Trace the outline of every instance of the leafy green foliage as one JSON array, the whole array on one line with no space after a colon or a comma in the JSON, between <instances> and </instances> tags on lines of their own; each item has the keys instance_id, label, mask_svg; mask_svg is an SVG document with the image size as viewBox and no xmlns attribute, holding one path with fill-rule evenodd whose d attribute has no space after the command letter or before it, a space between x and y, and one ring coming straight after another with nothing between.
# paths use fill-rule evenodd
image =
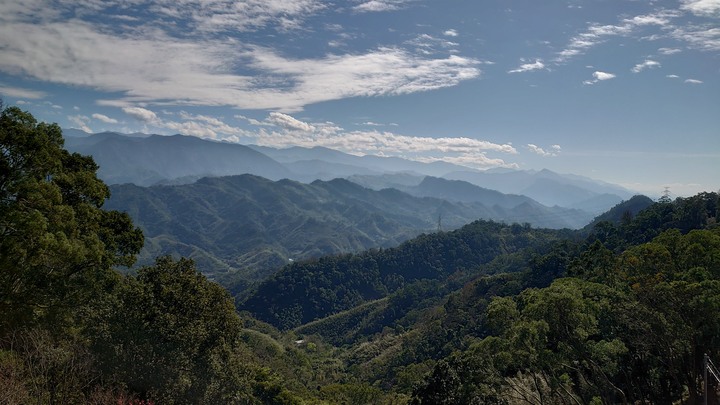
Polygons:
<instances>
[{"instance_id":1,"label":"leafy green foliage","mask_svg":"<svg viewBox=\"0 0 720 405\"><path fill-rule=\"evenodd\" d=\"M132 265L143 243L143 236L126 214L101 209L110 191L96 176L97 166L91 158L66 152L58 125L38 124L31 115L11 106L0 113L0 274L0 402L49 404L64 403L299 403L299 399L276 374L260 366L258 358L241 339L241 322L226 291L200 274L191 261L162 258L153 266L143 268L136 277L122 277L112 267Z\"/></svg>"},{"instance_id":2,"label":"leafy green foliage","mask_svg":"<svg viewBox=\"0 0 720 405\"><path fill-rule=\"evenodd\" d=\"M510 253L535 245L544 244L563 235L562 231L538 230L484 221L477 221L456 231L421 236L396 248L366 252L362 254L326 257L313 261L298 263L288 266L260 285L257 290L241 307L259 318L283 329L292 328L316 319L351 308L367 301L380 298L408 283L423 279L434 280L444 280L452 275L475 271L480 266L489 262L498 255Z\"/></svg>"},{"instance_id":3,"label":"leafy green foliage","mask_svg":"<svg viewBox=\"0 0 720 405\"><path fill-rule=\"evenodd\" d=\"M60 128L54 124L37 123L31 114L10 106L0 114L0 236L0 310L3 314L0 324L0 336L15 328L44 323L54 323L60 326L69 324L79 308L85 306L111 285L116 274L110 269L117 265L131 265L143 242L142 233L135 228L127 215L100 209L110 190L94 175L97 167L91 158L65 152Z\"/></svg>"},{"instance_id":4,"label":"leafy green foliage","mask_svg":"<svg viewBox=\"0 0 720 405\"><path fill-rule=\"evenodd\" d=\"M556 279L548 287L527 289L519 294L493 298L485 307L481 327L488 335L439 363L423 385L415 391L415 403L442 403L441 398L453 398L457 403L519 401L534 403L549 402L602 403L635 402L670 403L687 398L690 403L698 402L701 395L702 355L706 353L713 357L720 356L720 318L718 310L720 303L720 231L705 216L702 221L691 221L691 226L715 228L711 230L693 230L684 235L679 229L666 230L649 242L627 248L621 255L614 254L595 240L567 264L550 267L567 267L570 277ZM687 200L676 201L668 220L677 225L685 222L677 218L701 218L696 214L708 212L707 206L696 202L714 200L702 195L688 201L696 208L685 211ZM668 209L666 205L640 214L641 218L655 217L653 212ZM556 254L551 252L538 262L543 263ZM658 228L663 229L668 224L659 222Z\"/></svg>"},{"instance_id":5,"label":"leafy green foliage","mask_svg":"<svg viewBox=\"0 0 720 405\"><path fill-rule=\"evenodd\" d=\"M240 332L241 324L229 295L219 286L206 280L195 268L192 262L184 259L176 262L166 256L158 260L157 265L141 269L136 277L125 277L117 295L118 303L109 307L95 339L95 351L102 354L102 368L116 380L125 382L131 390L164 403L193 402L228 402L247 377L242 372L249 373L240 362L232 362L234 348Z\"/></svg>"}]
</instances>

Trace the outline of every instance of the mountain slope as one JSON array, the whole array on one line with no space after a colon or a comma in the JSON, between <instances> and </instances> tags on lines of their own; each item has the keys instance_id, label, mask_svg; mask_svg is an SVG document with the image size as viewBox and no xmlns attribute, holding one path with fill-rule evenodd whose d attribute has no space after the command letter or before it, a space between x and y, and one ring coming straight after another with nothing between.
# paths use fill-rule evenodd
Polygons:
<instances>
[{"instance_id":1,"label":"mountain slope","mask_svg":"<svg viewBox=\"0 0 720 405\"><path fill-rule=\"evenodd\" d=\"M247 279L256 279L287 263L289 259L295 260L380 247L392 247L422 232L454 229L480 218L533 224L539 226L559 228L571 227L571 210L544 207L536 203L525 203L509 209L475 202L454 202L428 197L416 197L395 189L370 190L346 180L316 181L309 185L289 180L274 181L250 175L204 178L192 184L144 187L128 184L111 186L112 195L105 208L127 212L144 231L147 243L140 262L147 263L157 255L173 254L193 257L203 271L210 275L238 271Z\"/></svg>"},{"instance_id":2,"label":"mountain slope","mask_svg":"<svg viewBox=\"0 0 720 405\"><path fill-rule=\"evenodd\" d=\"M302 161L322 161L328 163L350 165L366 169L352 174L367 174L367 170L378 173L396 173L403 172L434 176L442 176L449 173L459 171L473 171L469 168L445 162L424 163L395 157L384 157L368 155L362 156L353 155L322 147L305 148L299 147L294 147L283 149L252 145L251 147L284 164Z\"/></svg>"},{"instance_id":3,"label":"mountain slope","mask_svg":"<svg viewBox=\"0 0 720 405\"><path fill-rule=\"evenodd\" d=\"M112 184L132 183L146 186L161 182L176 181L191 182L201 177L230 175L247 173L260 175L272 179L288 178L292 173L274 160L244 145L215 142L189 136L166 136L154 135L146 137L134 137L111 133L101 133L82 138L66 138L66 148L71 151L92 156L100 167L97 175L107 183Z\"/></svg>"},{"instance_id":4,"label":"mountain slope","mask_svg":"<svg viewBox=\"0 0 720 405\"><path fill-rule=\"evenodd\" d=\"M291 328L349 309L370 301L384 297L401 287L424 279L445 281L454 273L471 273L497 256L503 254L512 254L526 248L548 244L552 241L571 236L570 231L537 230L516 225L509 226L493 222L476 221L455 231L421 236L397 247L381 251L369 251L361 254L322 258L316 261L297 263L286 267L258 286L257 290L240 306L240 310L247 310L257 318L284 329Z\"/></svg>"},{"instance_id":5,"label":"mountain slope","mask_svg":"<svg viewBox=\"0 0 720 405\"><path fill-rule=\"evenodd\" d=\"M504 193L525 195L547 206L559 206L586 210L596 215L601 213L623 200L631 197L633 193L618 186L575 175L561 175L545 169L540 171L498 171L476 172L462 171L450 173L442 177L452 180L463 180L482 187L499 191Z\"/></svg>"},{"instance_id":6,"label":"mountain slope","mask_svg":"<svg viewBox=\"0 0 720 405\"><path fill-rule=\"evenodd\" d=\"M395 190L372 191L345 180L317 181L310 185L288 180L274 182L250 174L219 178L204 178L193 184L170 186L141 187L129 184L111 186L112 196L105 207L128 212L145 233L147 242L143 257L149 259L158 254L173 253L194 257L206 271L211 272L245 269L266 272L287 263L288 259L300 259L343 252L357 251L374 247L393 246L421 232L436 229L438 212L443 212L443 226L452 229L490 213L481 205L452 204L439 199L417 198Z\"/></svg>"}]
</instances>

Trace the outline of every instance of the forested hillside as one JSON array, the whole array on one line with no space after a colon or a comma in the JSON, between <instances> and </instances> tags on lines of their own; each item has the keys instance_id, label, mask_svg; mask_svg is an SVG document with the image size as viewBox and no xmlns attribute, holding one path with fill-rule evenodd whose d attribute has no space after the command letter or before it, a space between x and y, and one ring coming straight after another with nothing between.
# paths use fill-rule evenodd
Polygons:
<instances>
[{"instance_id":1,"label":"forested hillside","mask_svg":"<svg viewBox=\"0 0 720 405\"><path fill-rule=\"evenodd\" d=\"M581 231L538 229L525 225L478 221L453 231L424 234L396 247L295 262L260 284L241 305L239 314L230 293L204 276L190 259L163 257L129 275L116 270L132 265L145 240L128 215L103 206L111 190L96 176L98 167L90 157L66 152L58 125L38 123L30 114L11 106L0 113L0 402L10 404L273 404L656 403L660 404L699 403L705 399L704 355L720 360L720 195L706 192L689 198L663 199L635 212L646 200L634 199L599 217L592 228ZM342 181L334 185L350 196L357 185ZM711 381L709 403L717 403L718 385ZM222 179L212 179L197 184L222 188ZM262 196L263 186L252 192Z\"/></svg>"},{"instance_id":2,"label":"forested hillside","mask_svg":"<svg viewBox=\"0 0 720 405\"><path fill-rule=\"evenodd\" d=\"M392 247L421 233L441 229L452 230L480 218L525 223L552 228L577 227L578 223L572 210L544 207L525 197L508 197L494 191L486 204L480 199L463 202L452 202L436 198L415 197L393 189L374 191L342 179L305 184L289 180L273 181L250 175L204 178L192 184L169 186L140 187L130 184L111 186L112 198L106 203L108 208L128 213L145 234L146 243L139 259L141 264L150 264L156 256L168 254L193 258L205 274L213 277L230 273L233 279L245 283L260 279L292 260L315 258L325 255L354 252L372 248ZM501 198L511 200L514 204L499 204Z\"/></svg>"},{"instance_id":3,"label":"forested hillside","mask_svg":"<svg viewBox=\"0 0 720 405\"><path fill-rule=\"evenodd\" d=\"M256 291L241 307L257 317L282 329L291 328L328 315L352 308L368 301L384 297L398 289L420 280L445 280L450 277L461 278L482 271L481 267L498 256L515 254L529 248L540 250L554 241L572 237L571 231L536 230L518 225L509 226L493 222L477 221L456 231L423 235L396 248L369 251L361 254L325 257L318 260L296 263L285 268L261 284Z\"/></svg>"}]
</instances>

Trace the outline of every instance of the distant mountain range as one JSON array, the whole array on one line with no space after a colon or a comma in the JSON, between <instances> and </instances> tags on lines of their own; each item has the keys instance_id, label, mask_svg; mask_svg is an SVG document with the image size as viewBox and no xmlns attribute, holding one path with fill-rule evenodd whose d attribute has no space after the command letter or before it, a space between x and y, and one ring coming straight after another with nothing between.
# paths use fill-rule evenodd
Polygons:
<instances>
[{"instance_id":1,"label":"distant mountain range","mask_svg":"<svg viewBox=\"0 0 720 405\"><path fill-rule=\"evenodd\" d=\"M575 175L561 175L546 169L539 171L489 171L485 172L471 171L461 171L448 173L442 177L453 180L463 180L482 187L499 191L505 193L525 195L547 206L559 206L579 209L598 214L621 202L633 196L635 194L619 186Z\"/></svg>"},{"instance_id":2,"label":"distant mountain range","mask_svg":"<svg viewBox=\"0 0 720 405\"><path fill-rule=\"evenodd\" d=\"M251 174L274 180L286 178L307 183L317 180L330 180L336 178L346 178L371 189L396 188L417 196L431 196L456 201L480 201L487 206L493 204L481 198L478 190L471 191L467 184L442 184L443 192L431 188L440 186L437 180L424 181L425 176L440 177L450 180L459 180L502 193L528 197L548 207L556 206L585 211L592 217L631 197L633 193L621 187L579 176L558 174L548 170L535 171L499 170L480 171L445 162L424 163L393 157L357 156L322 147L307 148L295 147L280 149L261 146L223 143L180 135L170 136L110 133L88 134L78 130L65 130L66 146L69 150L92 155L100 166L99 176L109 184L132 183L143 186L158 184L182 184L191 183L202 177Z\"/></svg>"},{"instance_id":3,"label":"distant mountain range","mask_svg":"<svg viewBox=\"0 0 720 405\"><path fill-rule=\"evenodd\" d=\"M66 134L66 147L71 151L92 155L100 167L99 176L111 186L112 197L106 204L107 208L128 212L147 237L139 264L149 264L156 256L170 254L194 258L206 275L220 279L232 273L233 292L238 293L291 261L376 248L390 248L421 233L452 230L479 219L511 223L526 223L538 228L582 228L600 213L628 197L630 193L619 187L576 176L560 175L546 170L538 172L503 170L482 172L443 162L429 164L402 159L371 156L355 156L322 147L281 149L214 142L193 137L106 133L90 135L75 131Z\"/></svg>"},{"instance_id":4,"label":"distant mountain range","mask_svg":"<svg viewBox=\"0 0 720 405\"><path fill-rule=\"evenodd\" d=\"M91 155L100 166L99 177L109 184L133 183L144 186L167 183L189 183L206 176L222 176L249 173L257 174L273 180L291 177L292 172L271 158L244 145L214 142L190 136L166 136L154 135L145 137L129 136L107 132L85 137L66 137L65 147L71 151Z\"/></svg>"}]
</instances>

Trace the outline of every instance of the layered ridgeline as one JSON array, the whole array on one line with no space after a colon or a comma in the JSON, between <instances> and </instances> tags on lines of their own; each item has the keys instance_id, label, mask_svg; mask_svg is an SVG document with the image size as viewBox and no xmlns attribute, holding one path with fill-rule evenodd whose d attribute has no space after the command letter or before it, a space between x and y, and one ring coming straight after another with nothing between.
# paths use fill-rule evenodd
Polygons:
<instances>
[{"instance_id":1,"label":"layered ridgeline","mask_svg":"<svg viewBox=\"0 0 720 405\"><path fill-rule=\"evenodd\" d=\"M701 400L703 352L720 359L720 351L715 343L720 337L720 238L718 193L704 193L691 198L657 202L635 214L631 213L640 201L628 201L613 210L624 214L599 221L586 239L565 233L479 221L456 231L423 236L394 249L328 258L290 265L258 287L241 308L282 328L293 328L293 332L314 356L315 375L339 375L346 396L363 392L377 402L433 404L442 403L495 403L541 397L550 403L668 403L684 400L694 404Z\"/></svg>"},{"instance_id":2,"label":"layered ridgeline","mask_svg":"<svg viewBox=\"0 0 720 405\"><path fill-rule=\"evenodd\" d=\"M159 184L187 184L203 177L245 174L252 174L274 180L286 178L307 183L317 180L330 180L336 178L347 178L371 189L395 188L415 195L441 197L426 187L425 176L443 177L449 180L462 180L488 190L495 190L505 194L524 195L548 207L556 206L584 211L586 217L577 227L585 226L593 216L600 214L619 202L632 196L631 192L620 187L574 175L561 175L547 170L537 171L497 170L480 171L445 162L424 163L393 157L357 156L322 147L307 148L297 147L282 149L225 143L179 135L169 136L138 134L125 135L114 133L87 134L77 130L66 130L66 146L69 150L92 156L100 166L99 175L108 184L132 183L144 186ZM463 202L467 197L467 185L456 183L450 188L446 183L443 198ZM404 188L419 186L415 191Z\"/></svg>"},{"instance_id":3,"label":"layered ridgeline","mask_svg":"<svg viewBox=\"0 0 720 405\"><path fill-rule=\"evenodd\" d=\"M487 205L479 201L452 202L436 198L417 197L392 189L374 191L342 179L305 184L289 180L273 181L250 175L214 178L204 178L192 184L144 187L129 184L112 186L107 208L127 212L143 230L147 241L139 262L146 263L158 255L169 254L192 257L208 275L240 271L240 276L252 281L260 278L290 261L346 252L355 252L375 247L391 247L423 232L454 229L480 218L494 219L498 221L528 223L534 226L553 228L573 228L585 224L577 219L577 211L545 207L525 197L509 196L493 193Z\"/></svg>"},{"instance_id":4,"label":"layered ridgeline","mask_svg":"<svg viewBox=\"0 0 720 405\"><path fill-rule=\"evenodd\" d=\"M136 134L131 136L107 132L85 136L66 136L66 146L68 150L91 156L99 164L98 176L109 184L131 183L144 186L166 183L190 183L204 176L220 176L247 173L255 173L274 180L290 177L291 171L272 159L244 145L207 141L196 137L176 135L170 136Z\"/></svg>"},{"instance_id":5,"label":"layered ridgeline","mask_svg":"<svg viewBox=\"0 0 720 405\"><path fill-rule=\"evenodd\" d=\"M559 206L579 209L596 214L600 214L621 201L632 197L632 192L619 186L575 175L562 175L546 169L538 171L490 170L484 172L472 171L461 171L449 173L442 177L452 180L463 180L479 186L499 191L504 193L525 195L545 205L552 206Z\"/></svg>"}]
</instances>

